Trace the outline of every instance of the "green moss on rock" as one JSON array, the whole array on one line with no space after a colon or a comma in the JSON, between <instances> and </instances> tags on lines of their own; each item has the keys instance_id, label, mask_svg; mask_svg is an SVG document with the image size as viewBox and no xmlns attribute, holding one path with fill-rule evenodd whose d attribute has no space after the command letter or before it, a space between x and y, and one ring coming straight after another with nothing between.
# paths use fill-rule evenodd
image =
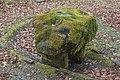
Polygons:
<instances>
[{"instance_id":1,"label":"green moss on rock","mask_svg":"<svg viewBox=\"0 0 120 80\"><path fill-rule=\"evenodd\" d=\"M77 9L71 8L63 8L61 9L57 9L51 10L45 13L36 15L34 18L34 20L33 24L35 28L35 35L36 43L36 47L39 53L40 52L41 52L43 56L43 60L48 61L46 62L51 63L60 64L59 67L67 67L68 59L69 58L70 60L79 61L80 59L85 57L85 55L84 53L86 44L94 38L97 31L97 26L98 28L95 17L91 14L90 13L86 13ZM63 55L67 55L64 57L63 59ZM60 57L61 58L56 58L56 57ZM59 63L57 62L62 61ZM66 64L65 66L62 65ZM61 62L64 61L64 63ZM67 63L66 62L67 60Z\"/></svg>"},{"instance_id":2,"label":"green moss on rock","mask_svg":"<svg viewBox=\"0 0 120 80\"><path fill-rule=\"evenodd\" d=\"M35 69L33 70L38 69L40 71L39 75L43 75L44 76L40 76L42 77L38 79L40 79L43 77L44 77L45 74L48 78L49 79L50 77L50 80L58 80L59 78L59 77L58 73L62 73L60 72L68 74L70 77L71 75L72 80L83 80L91 78L90 77L84 74L75 73L70 71L66 69L60 68L60 69L46 65L39 62L35 60L34 63L35 64L30 65L29 69L30 71L30 67L33 66L35 67L31 69L31 70ZM20 61L24 62L26 59L31 59L27 56L23 55L24 54L15 50L9 50L9 53L12 55L17 55L18 56ZM21 65L24 66L26 65ZM22 67L21 69L23 69Z\"/></svg>"},{"instance_id":3,"label":"green moss on rock","mask_svg":"<svg viewBox=\"0 0 120 80\"><path fill-rule=\"evenodd\" d=\"M35 64L37 68L38 68L42 71L40 72L44 72L42 73L44 74L51 77L58 76L58 73L62 73L60 72L64 73L69 74L67 75L71 76L71 80L86 80L92 78L89 76L84 74L76 73L70 71L66 69L61 68L59 69L46 65L36 62ZM55 80L56 80L56 79L55 78Z\"/></svg>"},{"instance_id":4,"label":"green moss on rock","mask_svg":"<svg viewBox=\"0 0 120 80\"><path fill-rule=\"evenodd\" d=\"M87 48L84 54L86 54L86 58L87 57L95 61L97 61L97 63L101 63L102 66L109 67L113 66L114 64L111 59L108 58L110 57L108 57L103 54L103 55L95 53L99 51L97 48L98 47L92 46L87 46Z\"/></svg>"}]
</instances>

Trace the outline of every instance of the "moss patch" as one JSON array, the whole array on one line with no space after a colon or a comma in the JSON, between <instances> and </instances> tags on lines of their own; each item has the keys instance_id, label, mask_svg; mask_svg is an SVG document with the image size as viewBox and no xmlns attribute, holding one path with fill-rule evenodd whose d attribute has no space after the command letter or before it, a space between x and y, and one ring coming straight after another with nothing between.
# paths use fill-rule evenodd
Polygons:
<instances>
[{"instance_id":1,"label":"moss patch","mask_svg":"<svg viewBox=\"0 0 120 80\"><path fill-rule=\"evenodd\" d=\"M28 59L28 57L23 55L19 52L18 52L15 50L9 50L9 53L13 55L17 55L20 59L18 60L23 61L27 59Z\"/></svg>"},{"instance_id":2,"label":"moss patch","mask_svg":"<svg viewBox=\"0 0 120 80\"><path fill-rule=\"evenodd\" d=\"M5 32L3 36L2 34L0 37L0 41L2 41L0 44L8 45L7 44L6 39L8 41L9 39L9 42L11 38L14 37L14 36L17 32L19 30L28 24L33 20L31 19L27 19L27 20L19 23L12 26L7 26L3 27L0 31L2 31L0 33Z\"/></svg>"},{"instance_id":3,"label":"moss patch","mask_svg":"<svg viewBox=\"0 0 120 80\"><path fill-rule=\"evenodd\" d=\"M69 74L70 77L71 75L71 79L74 80L83 80L91 78L90 77L86 75L82 74L75 73L70 71L66 69L61 68L59 69L49 66L39 63L36 63L36 66L42 70L42 72L45 72L43 73L52 77L54 76L58 76L57 73L62 72L68 74Z\"/></svg>"},{"instance_id":4,"label":"moss patch","mask_svg":"<svg viewBox=\"0 0 120 80\"><path fill-rule=\"evenodd\" d=\"M96 62L101 63L101 65L108 67L110 67L114 65L114 64L111 59L107 56L100 54L95 53L99 51L98 50L95 46L91 46L89 47L88 48L85 52L86 55L87 53L87 57L93 60L94 61L98 61Z\"/></svg>"}]
</instances>

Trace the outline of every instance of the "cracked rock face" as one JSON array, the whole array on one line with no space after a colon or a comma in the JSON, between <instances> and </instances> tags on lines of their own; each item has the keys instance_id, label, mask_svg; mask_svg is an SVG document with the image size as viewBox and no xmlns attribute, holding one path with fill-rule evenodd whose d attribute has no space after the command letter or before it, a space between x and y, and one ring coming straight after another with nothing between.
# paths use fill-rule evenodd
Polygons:
<instances>
[{"instance_id":1,"label":"cracked rock face","mask_svg":"<svg viewBox=\"0 0 120 80\"><path fill-rule=\"evenodd\" d=\"M42 57L44 62L49 64L53 66L60 67L64 67L64 68L68 66L68 59L72 60L73 61L79 61L83 58L85 57L84 51L85 49L86 44L94 38L97 31L98 26L97 25L95 17L91 14L90 13L86 13L82 11L72 8L64 8L60 9L57 9L51 10L45 13L36 15L34 18L34 20L33 25L35 29L35 33L36 45L37 51L42 53Z\"/></svg>"}]
</instances>

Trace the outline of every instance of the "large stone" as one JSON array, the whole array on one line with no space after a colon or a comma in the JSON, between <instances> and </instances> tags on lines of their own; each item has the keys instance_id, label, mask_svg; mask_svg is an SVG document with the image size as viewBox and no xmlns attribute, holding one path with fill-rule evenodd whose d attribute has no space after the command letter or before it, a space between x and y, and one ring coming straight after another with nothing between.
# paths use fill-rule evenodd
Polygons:
<instances>
[{"instance_id":1,"label":"large stone","mask_svg":"<svg viewBox=\"0 0 120 80\"><path fill-rule=\"evenodd\" d=\"M98 26L97 25L95 17L91 14L90 13L86 13L82 11L72 8L63 8L61 9L57 9L51 10L45 13L36 15L34 18L33 27L34 25L35 31L36 47L38 52L42 53L43 62L44 62L53 66L66 68L67 66L68 68L68 59L72 61L79 61L84 58L86 54L84 53L86 44L94 38L97 31Z\"/></svg>"}]
</instances>

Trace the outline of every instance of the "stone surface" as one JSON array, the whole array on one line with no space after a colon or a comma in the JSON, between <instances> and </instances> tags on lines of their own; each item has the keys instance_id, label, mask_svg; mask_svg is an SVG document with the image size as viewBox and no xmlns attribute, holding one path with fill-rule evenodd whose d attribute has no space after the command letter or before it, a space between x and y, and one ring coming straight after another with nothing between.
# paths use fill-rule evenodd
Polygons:
<instances>
[{"instance_id":1,"label":"stone surface","mask_svg":"<svg viewBox=\"0 0 120 80\"><path fill-rule=\"evenodd\" d=\"M116 65L120 66L120 60L113 60L115 59L112 60Z\"/></svg>"},{"instance_id":2,"label":"stone surface","mask_svg":"<svg viewBox=\"0 0 120 80\"><path fill-rule=\"evenodd\" d=\"M94 38L97 31L97 26L98 28L95 17L91 14L90 13L86 13L82 11L76 9L70 8L64 8L62 9L55 9L42 14L39 14L34 17L34 20L33 25L35 29L36 49L37 47L38 52L42 53L43 61L44 61L48 63L53 66L60 67L64 67L64 68L68 66L68 59L69 59L76 62L80 61L81 59L85 57L84 51L85 49L86 44Z\"/></svg>"},{"instance_id":3,"label":"stone surface","mask_svg":"<svg viewBox=\"0 0 120 80\"><path fill-rule=\"evenodd\" d=\"M46 0L36 0L36 2L44 2L48 0Z\"/></svg>"},{"instance_id":4,"label":"stone surface","mask_svg":"<svg viewBox=\"0 0 120 80\"><path fill-rule=\"evenodd\" d=\"M33 64L34 62L34 60L30 59L26 59L25 62L29 64Z\"/></svg>"}]
</instances>

